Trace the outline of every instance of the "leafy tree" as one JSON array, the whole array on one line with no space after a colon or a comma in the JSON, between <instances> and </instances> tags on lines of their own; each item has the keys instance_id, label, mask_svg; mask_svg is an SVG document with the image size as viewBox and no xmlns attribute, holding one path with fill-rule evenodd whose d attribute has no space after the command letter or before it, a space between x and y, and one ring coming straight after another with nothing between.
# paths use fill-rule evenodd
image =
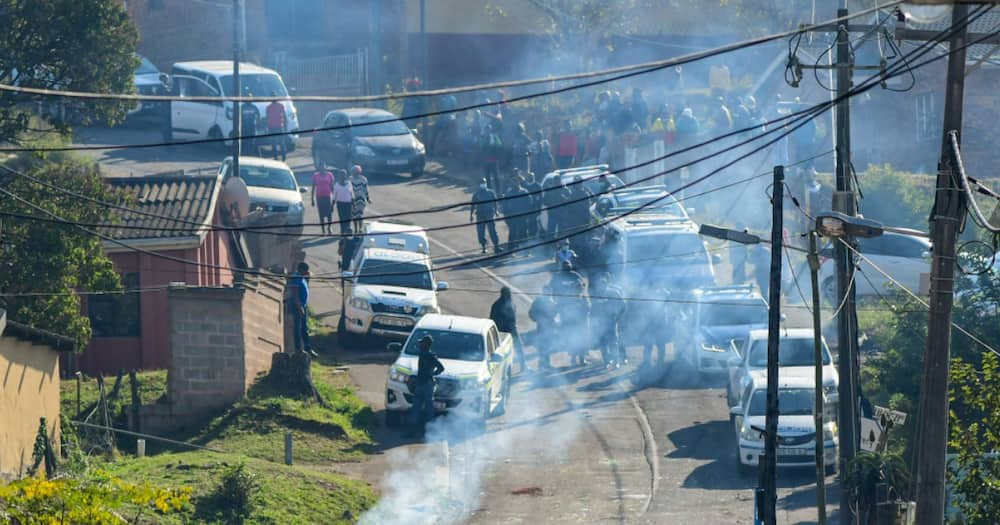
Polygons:
<instances>
[{"instance_id":1,"label":"leafy tree","mask_svg":"<svg viewBox=\"0 0 1000 525\"><path fill-rule=\"evenodd\" d=\"M133 75L139 61L134 55L138 34L119 0L0 0L0 76L2 83L27 87L66 90L121 93L133 91ZM67 111L43 111L41 115L63 133L69 131L68 116L81 123L100 120L115 123L123 119L130 104L107 100L81 102L23 95L3 90L0 94L0 141L17 141L20 134L29 129L30 112L40 101L44 107L57 107L63 102Z\"/></svg>"},{"instance_id":2,"label":"leafy tree","mask_svg":"<svg viewBox=\"0 0 1000 525\"><path fill-rule=\"evenodd\" d=\"M89 341L91 334L89 319L81 314L81 300L74 292L80 290L106 291L120 289L120 279L102 250L100 239L72 226L0 216L3 226L3 268L0 272L0 291L8 295L0 298L11 319L72 337L81 349ZM69 156L60 156L51 162L22 156L5 164L25 172L35 178L105 202L121 202L123 197L102 182L98 168L94 163ZM43 187L24 178L0 171L0 187L66 220L87 223L111 223L111 213L107 207ZM49 218L43 213L4 194L0 194L0 212ZM24 295L32 293L55 294L51 295Z\"/></svg>"},{"instance_id":3,"label":"leafy tree","mask_svg":"<svg viewBox=\"0 0 1000 525\"><path fill-rule=\"evenodd\" d=\"M952 384L949 447L958 454L956 460L949 466L950 482L956 493L955 502L969 524L984 524L995 523L1000 510L1000 461L995 454L1000 448L1000 430L996 426L1000 418L1000 356L987 352L982 355L982 371L977 370L973 364L957 359L953 361L951 375Z\"/></svg>"}]
</instances>

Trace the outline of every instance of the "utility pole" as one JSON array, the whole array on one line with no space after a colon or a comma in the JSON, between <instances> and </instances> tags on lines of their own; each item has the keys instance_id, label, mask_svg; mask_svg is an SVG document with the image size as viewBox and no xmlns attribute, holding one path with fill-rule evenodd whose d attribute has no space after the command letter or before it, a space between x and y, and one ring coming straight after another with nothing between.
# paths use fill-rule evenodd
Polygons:
<instances>
[{"instance_id":1,"label":"utility pole","mask_svg":"<svg viewBox=\"0 0 1000 525\"><path fill-rule=\"evenodd\" d=\"M857 351L857 339L855 329L855 289L853 280L854 264L851 254L843 243L836 243L835 250L837 302L844 301L844 306L837 318L838 327L839 421L840 472L847 472L847 466L853 459L859 446L858 422ZM836 107L835 191L832 205L834 210L852 217L856 215L855 200L852 188L850 128L850 103L848 95L851 88L852 66L850 38L845 22L837 29L836 50L836 89L838 100ZM854 506L851 492L846 483L841 486L841 524L848 525L855 523L855 517L850 510ZM849 13L845 7L837 11L838 18L846 17ZM848 237L845 242L853 244L852 238ZM822 382L815 386L821 390Z\"/></svg>"},{"instance_id":2,"label":"utility pole","mask_svg":"<svg viewBox=\"0 0 1000 525\"><path fill-rule=\"evenodd\" d=\"M955 4L952 10L952 34L950 38L941 155L938 170L934 205L930 218L932 254L928 327L928 344L923 366L923 375L920 398L916 479L917 525L936 525L944 522L945 472L949 416L949 384L951 328L957 235L964 226L967 204L955 174L949 131L956 131L960 139L962 125L967 33L967 4ZM963 24L957 32L956 24Z\"/></svg>"},{"instance_id":3,"label":"utility pole","mask_svg":"<svg viewBox=\"0 0 1000 525\"><path fill-rule=\"evenodd\" d=\"M426 28L426 0L420 0L419 4L420 24L421 52L421 74L424 88L429 88L428 71L428 48Z\"/></svg>"},{"instance_id":4,"label":"utility pole","mask_svg":"<svg viewBox=\"0 0 1000 525\"><path fill-rule=\"evenodd\" d=\"M779 408L778 396L779 370L779 349L781 314L781 295L780 291L782 264L784 174L784 166L776 166L773 173L771 253L769 293L767 359L767 377L764 463L762 467L762 481L765 497L763 517L765 525L776 525L776 457L777 451Z\"/></svg>"},{"instance_id":5,"label":"utility pole","mask_svg":"<svg viewBox=\"0 0 1000 525\"><path fill-rule=\"evenodd\" d=\"M237 98L241 95L240 64L243 42L243 9L242 0L233 0L233 84L232 91ZM233 139L233 150L232 175L239 176L240 172L240 159L242 148L242 141L240 137L242 132L242 123L241 104L236 100L232 100Z\"/></svg>"},{"instance_id":6,"label":"utility pole","mask_svg":"<svg viewBox=\"0 0 1000 525\"><path fill-rule=\"evenodd\" d=\"M380 94L384 91L383 78L383 68L381 44L382 44L382 13L381 0L371 0L371 34L367 61L369 85L368 88L368 94L375 95Z\"/></svg>"},{"instance_id":7,"label":"utility pole","mask_svg":"<svg viewBox=\"0 0 1000 525\"><path fill-rule=\"evenodd\" d=\"M807 257L810 273L812 289L812 311L814 335L815 398L814 406L816 482L816 489L818 520L818 525L826 525L826 498L824 452L824 410L823 363L819 283L818 274L820 266L817 244L817 235L815 231L808 232L809 250Z\"/></svg>"}]
</instances>

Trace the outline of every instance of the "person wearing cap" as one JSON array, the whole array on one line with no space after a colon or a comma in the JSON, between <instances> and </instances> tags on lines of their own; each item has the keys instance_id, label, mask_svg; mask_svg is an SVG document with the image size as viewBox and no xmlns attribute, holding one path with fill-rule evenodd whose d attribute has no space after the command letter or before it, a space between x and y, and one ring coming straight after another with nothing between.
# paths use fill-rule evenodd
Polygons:
<instances>
[{"instance_id":1,"label":"person wearing cap","mask_svg":"<svg viewBox=\"0 0 1000 525\"><path fill-rule=\"evenodd\" d=\"M296 271L289 277L288 288L292 292L291 303L295 327L294 345L297 352L303 351L317 358L317 353L312 349L308 331L308 305L309 295L308 280L310 273L309 265L303 261L297 264Z\"/></svg>"},{"instance_id":2,"label":"person wearing cap","mask_svg":"<svg viewBox=\"0 0 1000 525\"><path fill-rule=\"evenodd\" d=\"M501 251L495 220L497 213L497 196L489 187L485 178L481 182L479 188L473 195L470 207L470 222L475 221L478 240L484 255L487 249L486 231L488 231L496 253Z\"/></svg>"},{"instance_id":3,"label":"person wearing cap","mask_svg":"<svg viewBox=\"0 0 1000 525\"><path fill-rule=\"evenodd\" d=\"M354 194L351 213L354 226L354 232L360 234L363 230L363 218L366 205L372 202L369 191L368 180L362 173L362 168L359 164L351 167L351 173L350 180Z\"/></svg>"},{"instance_id":4,"label":"person wearing cap","mask_svg":"<svg viewBox=\"0 0 1000 525\"><path fill-rule=\"evenodd\" d=\"M510 333L513 339L514 347L519 363L520 372L526 372L528 368L524 354L524 350L521 338L517 327L516 312L512 299L511 289L507 286L503 286L500 291L500 296L491 306L489 318L493 321L501 332Z\"/></svg>"},{"instance_id":5,"label":"person wearing cap","mask_svg":"<svg viewBox=\"0 0 1000 525\"><path fill-rule=\"evenodd\" d=\"M411 408L413 421L422 436L425 430L426 424L433 418L434 412L433 399L435 391L435 377L441 374L446 369L432 350L433 342L433 336L426 334L418 340L419 353L414 395L414 403Z\"/></svg>"}]
</instances>

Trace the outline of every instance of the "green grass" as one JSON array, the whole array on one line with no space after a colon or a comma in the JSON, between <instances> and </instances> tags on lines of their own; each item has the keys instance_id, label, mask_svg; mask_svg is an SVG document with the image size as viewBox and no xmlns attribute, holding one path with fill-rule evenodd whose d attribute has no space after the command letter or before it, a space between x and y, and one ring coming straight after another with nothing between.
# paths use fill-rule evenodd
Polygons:
<instances>
[{"instance_id":1,"label":"green grass","mask_svg":"<svg viewBox=\"0 0 1000 525\"><path fill-rule=\"evenodd\" d=\"M291 466L255 459L245 459L247 470L255 474L260 486L257 497L257 510L247 523L254 524L327 524L354 523L364 511L374 505L376 498L371 489L364 483L333 473L300 466ZM226 504L211 495L225 470L241 461L240 455L199 452L168 453L142 458L122 459L105 467L113 474L131 482L146 482L165 487L189 487L193 489L191 507L180 515L157 516L154 522L169 525L185 523L213 523Z\"/></svg>"}]
</instances>

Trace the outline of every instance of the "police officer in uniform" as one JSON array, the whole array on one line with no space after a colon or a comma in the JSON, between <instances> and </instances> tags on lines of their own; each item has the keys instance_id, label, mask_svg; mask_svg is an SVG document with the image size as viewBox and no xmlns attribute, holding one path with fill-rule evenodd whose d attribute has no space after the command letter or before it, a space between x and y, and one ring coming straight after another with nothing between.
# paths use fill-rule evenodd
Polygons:
<instances>
[{"instance_id":1,"label":"police officer in uniform","mask_svg":"<svg viewBox=\"0 0 1000 525\"><path fill-rule=\"evenodd\" d=\"M415 386L415 401L412 406L414 422L417 426L419 434L423 438L427 423L434 417L433 400L436 386L435 377L444 371L444 367L432 350L433 338L429 335L425 335L418 341L419 349L418 363Z\"/></svg>"}]
</instances>

